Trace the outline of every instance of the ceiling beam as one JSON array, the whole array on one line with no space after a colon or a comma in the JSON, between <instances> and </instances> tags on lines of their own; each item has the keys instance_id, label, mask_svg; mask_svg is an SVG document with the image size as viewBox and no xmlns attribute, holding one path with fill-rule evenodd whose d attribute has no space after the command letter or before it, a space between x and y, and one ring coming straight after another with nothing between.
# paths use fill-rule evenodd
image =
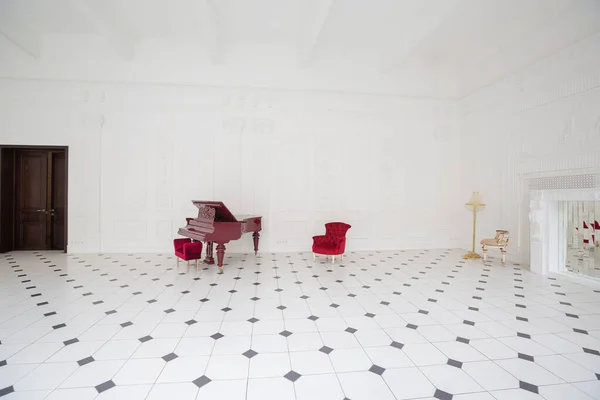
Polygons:
<instances>
[{"instance_id":1,"label":"ceiling beam","mask_svg":"<svg viewBox=\"0 0 600 400\"><path fill-rule=\"evenodd\" d=\"M119 56L125 61L132 61L135 53L135 37L115 18L111 17L106 9L103 9L102 1L94 0L69 0L70 5L90 23L96 33L103 37Z\"/></svg>"},{"instance_id":2,"label":"ceiling beam","mask_svg":"<svg viewBox=\"0 0 600 400\"><path fill-rule=\"evenodd\" d=\"M196 3L199 8L198 13L202 22L201 24L205 40L208 47L208 54L211 61L214 65L223 65L225 61L224 58L225 50L225 43L223 30L224 22L220 11L215 0L201 0Z\"/></svg>"},{"instance_id":3,"label":"ceiling beam","mask_svg":"<svg viewBox=\"0 0 600 400\"><path fill-rule=\"evenodd\" d=\"M392 42L394 48L387 53L383 55L382 60L381 73L391 73L408 59L413 51L419 47L443 22L456 7L461 0L453 0L447 1L445 0L436 6L432 6L429 2L415 3L418 7L423 7L411 21L404 34L399 36L400 40L396 42ZM417 15L421 13L425 15Z\"/></svg>"},{"instance_id":4,"label":"ceiling beam","mask_svg":"<svg viewBox=\"0 0 600 400\"><path fill-rule=\"evenodd\" d=\"M301 68L306 68L311 64L319 38L329 16L335 0L321 0L316 3L316 9L312 10L311 15L312 20L307 31L302 35L298 58L298 66Z\"/></svg>"}]
</instances>

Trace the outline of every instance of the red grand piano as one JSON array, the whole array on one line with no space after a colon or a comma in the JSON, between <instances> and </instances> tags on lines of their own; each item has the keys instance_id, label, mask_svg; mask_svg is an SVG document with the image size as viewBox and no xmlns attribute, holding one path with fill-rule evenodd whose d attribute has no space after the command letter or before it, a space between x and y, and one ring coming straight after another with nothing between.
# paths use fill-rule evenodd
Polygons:
<instances>
[{"instance_id":1,"label":"red grand piano","mask_svg":"<svg viewBox=\"0 0 600 400\"><path fill-rule=\"evenodd\" d=\"M217 243L216 251L217 253L217 262L219 273L223 272L223 262L225 251L225 244L232 240L240 239L241 235L245 233L252 232L255 255L257 254L259 241L259 231L261 231L261 226L262 216L242 215L234 216L222 201L207 201L193 200L192 202L198 209L198 216L195 218L186 218L187 222L186 226L179 229L178 234L192 239L198 241L206 242L206 257L204 262L210 264L214 264L213 251L213 243Z\"/></svg>"}]
</instances>

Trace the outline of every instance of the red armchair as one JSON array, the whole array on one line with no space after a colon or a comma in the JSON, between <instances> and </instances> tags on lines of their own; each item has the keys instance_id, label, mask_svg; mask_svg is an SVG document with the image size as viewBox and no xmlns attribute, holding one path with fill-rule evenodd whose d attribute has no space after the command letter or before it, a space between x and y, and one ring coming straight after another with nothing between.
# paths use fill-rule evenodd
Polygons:
<instances>
[{"instance_id":1,"label":"red armchair","mask_svg":"<svg viewBox=\"0 0 600 400\"><path fill-rule=\"evenodd\" d=\"M332 255L332 263L335 263L335 256L340 254L343 261L343 255L345 251L346 239L345 234L351 227L351 225L341 222L331 222L325 224L326 231L325 235L313 236L313 244L312 248L314 261L316 258L316 254L326 255L327 256Z\"/></svg>"},{"instance_id":2,"label":"red armchair","mask_svg":"<svg viewBox=\"0 0 600 400\"><path fill-rule=\"evenodd\" d=\"M201 259L202 247L202 242L196 241L193 242L190 238L178 238L173 240L175 254L177 258L177 269L179 266L179 260L182 259L187 262L189 268L189 260L195 260L196 269L198 266L198 260Z\"/></svg>"}]
</instances>

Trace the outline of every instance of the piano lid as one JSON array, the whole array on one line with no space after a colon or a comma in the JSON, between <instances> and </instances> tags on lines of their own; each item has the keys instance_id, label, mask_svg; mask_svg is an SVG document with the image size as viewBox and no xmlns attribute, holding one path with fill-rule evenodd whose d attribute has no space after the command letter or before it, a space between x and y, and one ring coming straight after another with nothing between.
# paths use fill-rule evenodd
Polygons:
<instances>
[{"instance_id":1,"label":"piano lid","mask_svg":"<svg viewBox=\"0 0 600 400\"><path fill-rule=\"evenodd\" d=\"M192 203L198 208L203 206L207 206L211 207L215 209L215 222L239 222L236 218L225 205L223 202L217 201L212 201L192 200Z\"/></svg>"}]
</instances>

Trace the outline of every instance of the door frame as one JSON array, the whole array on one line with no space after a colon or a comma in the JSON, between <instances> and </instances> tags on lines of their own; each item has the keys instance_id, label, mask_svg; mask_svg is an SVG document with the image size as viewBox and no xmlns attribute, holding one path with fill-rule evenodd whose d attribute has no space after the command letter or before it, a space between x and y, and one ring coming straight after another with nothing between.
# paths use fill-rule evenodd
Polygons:
<instances>
[{"instance_id":1,"label":"door frame","mask_svg":"<svg viewBox=\"0 0 600 400\"><path fill-rule=\"evenodd\" d=\"M18 145L0 144L0 152L4 149L9 149L15 151L15 155L17 150L29 150L50 151L54 150L59 151L64 151L65 155L65 205L64 238L64 247L63 252L67 254L68 242L68 213L69 209L68 204L68 191L69 181L68 177L69 163L69 146L34 145ZM12 225L11 229L12 237L11 251L15 249L15 243L16 221L14 217L11 221L6 222L0 220L0 224L8 223ZM13 199L16 199L16 165L13 165L13 184L8 189ZM17 205L15 201L13 201L13 215L16 215L16 209ZM2 190L6 190L6 185L3 185ZM16 164L16 157L14 157L14 164Z\"/></svg>"}]
</instances>

